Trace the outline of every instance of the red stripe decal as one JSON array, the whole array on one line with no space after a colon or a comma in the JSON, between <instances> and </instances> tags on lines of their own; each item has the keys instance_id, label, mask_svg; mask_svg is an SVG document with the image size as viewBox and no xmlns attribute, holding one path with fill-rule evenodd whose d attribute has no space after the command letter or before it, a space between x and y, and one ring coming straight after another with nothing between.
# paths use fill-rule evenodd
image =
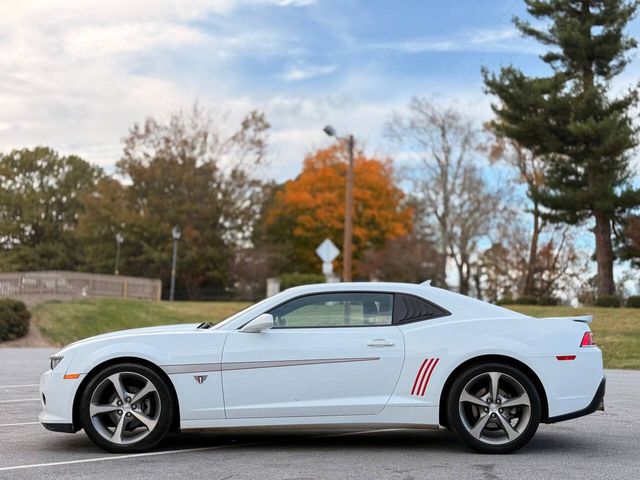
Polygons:
<instances>
[{"instance_id":1,"label":"red stripe decal","mask_svg":"<svg viewBox=\"0 0 640 480\"><path fill-rule=\"evenodd\" d=\"M415 378L411 394L412 395L415 393L418 382L418 380L421 376L421 375L426 363L427 363L427 359L425 359L422 364Z\"/></svg>"},{"instance_id":2,"label":"red stripe decal","mask_svg":"<svg viewBox=\"0 0 640 480\"><path fill-rule=\"evenodd\" d=\"M422 389L423 384L427 374L432 364L434 359L432 357L427 363L427 365L423 373L422 373L418 388L416 391L416 395L420 395L420 393L419 393Z\"/></svg>"},{"instance_id":3,"label":"red stripe decal","mask_svg":"<svg viewBox=\"0 0 640 480\"><path fill-rule=\"evenodd\" d=\"M426 389L432 374L435 369L436 366L439 361L439 358L436 358L432 365L428 375L426 379L426 381L420 393L421 397L425 395Z\"/></svg>"}]
</instances>

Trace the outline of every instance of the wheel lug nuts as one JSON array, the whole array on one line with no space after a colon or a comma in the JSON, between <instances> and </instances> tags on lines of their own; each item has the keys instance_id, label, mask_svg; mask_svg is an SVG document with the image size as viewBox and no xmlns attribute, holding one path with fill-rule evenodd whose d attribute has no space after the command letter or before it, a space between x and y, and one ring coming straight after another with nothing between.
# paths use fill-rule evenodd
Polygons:
<instances>
[{"instance_id":1,"label":"wheel lug nuts","mask_svg":"<svg viewBox=\"0 0 640 480\"><path fill-rule=\"evenodd\" d=\"M501 407L499 410L499 413L503 413L503 409Z\"/></svg>"},{"instance_id":2,"label":"wheel lug nuts","mask_svg":"<svg viewBox=\"0 0 640 480\"><path fill-rule=\"evenodd\" d=\"M128 417L131 417L132 414L129 412L125 415Z\"/></svg>"},{"instance_id":3,"label":"wheel lug nuts","mask_svg":"<svg viewBox=\"0 0 640 480\"><path fill-rule=\"evenodd\" d=\"M490 398L489 398L485 401L490 404L491 402L492 404L492 399Z\"/></svg>"},{"instance_id":4,"label":"wheel lug nuts","mask_svg":"<svg viewBox=\"0 0 640 480\"><path fill-rule=\"evenodd\" d=\"M123 411L122 410L118 410L118 413L117 411L118 415L122 415Z\"/></svg>"},{"instance_id":5,"label":"wheel lug nuts","mask_svg":"<svg viewBox=\"0 0 640 480\"><path fill-rule=\"evenodd\" d=\"M127 397L126 400L127 403L131 401L131 398L129 397Z\"/></svg>"},{"instance_id":6,"label":"wheel lug nuts","mask_svg":"<svg viewBox=\"0 0 640 480\"><path fill-rule=\"evenodd\" d=\"M135 410L137 408L135 404L133 406L132 404L132 409Z\"/></svg>"},{"instance_id":7,"label":"wheel lug nuts","mask_svg":"<svg viewBox=\"0 0 640 480\"><path fill-rule=\"evenodd\" d=\"M497 414L493 413L492 412L491 417L495 418L497 416L495 415Z\"/></svg>"},{"instance_id":8,"label":"wheel lug nuts","mask_svg":"<svg viewBox=\"0 0 640 480\"><path fill-rule=\"evenodd\" d=\"M118 401L117 404L119 406L123 405L122 404L122 401Z\"/></svg>"},{"instance_id":9,"label":"wheel lug nuts","mask_svg":"<svg viewBox=\"0 0 640 480\"><path fill-rule=\"evenodd\" d=\"M489 410L486 406L484 409L485 412L488 412Z\"/></svg>"},{"instance_id":10,"label":"wheel lug nuts","mask_svg":"<svg viewBox=\"0 0 640 480\"><path fill-rule=\"evenodd\" d=\"M500 398L499 400L498 398L496 401L497 404L500 404L501 402Z\"/></svg>"}]
</instances>

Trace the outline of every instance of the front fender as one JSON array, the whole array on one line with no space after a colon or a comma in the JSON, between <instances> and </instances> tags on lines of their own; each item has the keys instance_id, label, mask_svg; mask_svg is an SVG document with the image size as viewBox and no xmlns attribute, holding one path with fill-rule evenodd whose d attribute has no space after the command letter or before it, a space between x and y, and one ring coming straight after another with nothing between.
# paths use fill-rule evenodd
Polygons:
<instances>
[{"instance_id":1,"label":"front fender","mask_svg":"<svg viewBox=\"0 0 640 480\"><path fill-rule=\"evenodd\" d=\"M97 347L93 345L82 348L79 348L68 368L68 373L78 373L82 375L88 374L97 366L103 363L119 358L138 358L157 365L167 364L169 356L158 347L146 343L131 341L114 343Z\"/></svg>"},{"instance_id":2,"label":"front fender","mask_svg":"<svg viewBox=\"0 0 640 480\"><path fill-rule=\"evenodd\" d=\"M75 350L72 362L68 367L67 372L80 374L79 379L75 381L74 397L78 388L95 368L107 362L115 361L120 358L139 359L154 365L164 372L176 394L181 419L219 418L224 417L224 405L222 394L221 372L204 372L209 380L199 385L194 379L194 374L200 374L196 371L190 372L199 365L217 364L221 361L222 349L227 332L201 331L195 332L173 332L164 334L134 335L130 337L104 338L74 345L71 349ZM175 369L168 369L167 366L189 365L188 373L174 373Z\"/></svg>"}]
</instances>

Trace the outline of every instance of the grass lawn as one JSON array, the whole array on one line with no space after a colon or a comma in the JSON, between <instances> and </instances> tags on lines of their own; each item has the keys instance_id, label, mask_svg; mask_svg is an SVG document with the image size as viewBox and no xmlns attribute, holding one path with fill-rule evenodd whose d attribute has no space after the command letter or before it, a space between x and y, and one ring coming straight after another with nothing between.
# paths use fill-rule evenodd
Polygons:
<instances>
[{"instance_id":1,"label":"grass lawn","mask_svg":"<svg viewBox=\"0 0 640 480\"><path fill-rule=\"evenodd\" d=\"M97 334L130 328L177 323L196 323L208 321L219 322L250 304L242 302L153 302L133 300L109 299L94 299L68 302L52 302L41 305L34 310L34 316L43 335L50 341L58 345L62 345ZM594 320L591 325L597 344L603 349L606 368L640 369L640 309L586 307L586 308L528 306L510 305L510 309L534 316L564 316L593 314Z\"/></svg>"},{"instance_id":2,"label":"grass lawn","mask_svg":"<svg viewBox=\"0 0 640 480\"><path fill-rule=\"evenodd\" d=\"M32 312L42 334L55 345L64 345L91 336L114 331L132 328L181 323L219 322L246 307L249 303L241 302L155 302L138 300L108 299L89 299L67 302L49 302L36 307Z\"/></svg>"}]
</instances>

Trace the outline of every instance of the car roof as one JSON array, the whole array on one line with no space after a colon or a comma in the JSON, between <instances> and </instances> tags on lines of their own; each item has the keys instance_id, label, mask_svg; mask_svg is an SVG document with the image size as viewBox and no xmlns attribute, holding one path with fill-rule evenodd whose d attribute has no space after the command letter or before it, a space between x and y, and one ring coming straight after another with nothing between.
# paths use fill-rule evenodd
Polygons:
<instances>
[{"instance_id":1,"label":"car roof","mask_svg":"<svg viewBox=\"0 0 640 480\"><path fill-rule=\"evenodd\" d=\"M290 288L284 291L306 293L324 291L352 291L356 290L371 291L397 291L419 287L424 288L424 285L396 282L336 282L334 283L322 283L303 285Z\"/></svg>"},{"instance_id":2,"label":"car roof","mask_svg":"<svg viewBox=\"0 0 640 480\"><path fill-rule=\"evenodd\" d=\"M273 308L278 305L304 295L334 292L372 292L403 293L423 298L449 311L451 315L439 317L439 321L487 318L504 318L527 317L525 315L479 300L442 289L431 286L426 282L422 284L415 284L391 282L347 282L343 283L329 283L305 285L287 289L274 296L265 299L215 325L214 330L233 330L243 325L261 313Z\"/></svg>"},{"instance_id":3,"label":"car roof","mask_svg":"<svg viewBox=\"0 0 640 480\"><path fill-rule=\"evenodd\" d=\"M282 292L297 296L315 293L349 291L404 293L421 297L449 311L458 318L504 318L525 317L527 316L493 304L443 289L431 286L428 281L422 284L415 284L395 282L345 282L343 283L329 283L305 285L291 288Z\"/></svg>"}]
</instances>

